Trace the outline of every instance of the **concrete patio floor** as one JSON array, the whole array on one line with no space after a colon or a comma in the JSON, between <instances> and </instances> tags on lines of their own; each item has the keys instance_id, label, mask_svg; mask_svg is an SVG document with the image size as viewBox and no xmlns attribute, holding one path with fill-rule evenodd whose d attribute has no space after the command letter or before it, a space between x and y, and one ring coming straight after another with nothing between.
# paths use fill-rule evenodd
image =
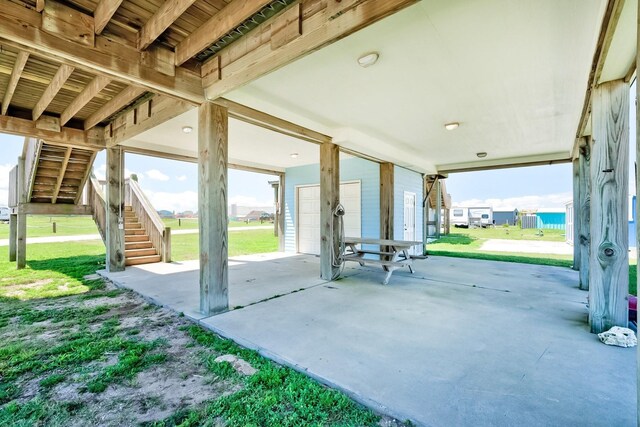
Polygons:
<instances>
[{"instance_id":1,"label":"concrete patio floor","mask_svg":"<svg viewBox=\"0 0 640 427\"><path fill-rule=\"evenodd\" d=\"M130 267L123 273L101 274L118 284L193 318L205 327L342 390L359 401L399 419L409 419L420 425L617 425L636 425L636 350L604 346L587 328L586 292L576 289L577 273L564 268L439 257L416 262L417 274L396 270L388 286L380 285L383 275L379 269L348 265L341 280L328 283L319 279L318 258L302 255L269 254L234 258L230 263L230 305L246 307L205 319L198 311L198 262Z\"/></svg>"}]
</instances>

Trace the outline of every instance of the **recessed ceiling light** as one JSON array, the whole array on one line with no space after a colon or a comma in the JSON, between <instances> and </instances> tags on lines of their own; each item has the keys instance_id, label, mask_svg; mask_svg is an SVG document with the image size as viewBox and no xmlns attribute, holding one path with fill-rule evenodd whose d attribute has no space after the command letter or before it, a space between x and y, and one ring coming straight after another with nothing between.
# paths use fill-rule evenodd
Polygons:
<instances>
[{"instance_id":1,"label":"recessed ceiling light","mask_svg":"<svg viewBox=\"0 0 640 427\"><path fill-rule=\"evenodd\" d=\"M375 64L378 60L380 55L376 52L372 52L364 55L358 58L358 64L363 67L365 68Z\"/></svg>"},{"instance_id":2,"label":"recessed ceiling light","mask_svg":"<svg viewBox=\"0 0 640 427\"><path fill-rule=\"evenodd\" d=\"M187 133L191 133L193 131L193 127L189 126L183 126L182 129L183 132L189 134Z\"/></svg>"},{"instance_id":3,"label":"recessed ceiling light","mask_svg":"<svg viewBox=\"0 0 640 427\"><path fill-rule=\"evenodd\" d=\"M458 128L459 127L459 123L457 122L450 122L452 123L447 123L444 125L446 130L454 130Z\"/></svg>"},{"instance_id":4,"label":"recessed ceiling light","mask_svg":"<svg viewBox=\"0 0 640 427\"><path fill-rule=\"evenodd\" d=\"M486 157L487 155L487 153L485 152L480 152L476 153L477 157L482 158Z\"/></svg>"},{"instance_id":5,"label":"recessed ceiling light","mask_svg":"<svg viewBox=\"0 0 640 427\"><path fill-rule=\"evenodd\" d=\"M299 154L297 153L292 153L291 152L290 157L294 159L298 158Z\"/></svg>"}]
</instances>

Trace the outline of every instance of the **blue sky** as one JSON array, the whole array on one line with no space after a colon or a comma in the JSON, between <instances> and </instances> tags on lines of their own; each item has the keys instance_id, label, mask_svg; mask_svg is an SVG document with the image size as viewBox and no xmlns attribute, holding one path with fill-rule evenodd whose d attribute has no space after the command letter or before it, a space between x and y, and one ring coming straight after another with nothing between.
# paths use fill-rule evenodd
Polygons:
<instances>
[{"instance_id":1,"label":"blue sky","mask_svg":"<svg viewBox=\"0 0 640 427\"><path fill-rule=\"evenodd\" d=\"M546 208L559 208L572 199L572 164L544 166L452 174L447 180L447 189L456 205L486 205L496 207L515 207L521 209ZM197 168L195 164L128 154L126 158L126 173L137 173L141 185L156 208L174 211L197 210ZM245 206L267 206L273 204L273 191L267 182L278 178L272 176L235 170L229 170L229 202ZM7 205L8 174L22 151L23 138L0 134L0 183L0 205ZM635 141L635 85L631 88L630 107L630 137ZM630 194L635 192L634 164L635 160L635 144L630 144ZM94 167L97 176L103 176L105 168L105 155L103 151L97 158Z\"/></svg>"}]
</instances>

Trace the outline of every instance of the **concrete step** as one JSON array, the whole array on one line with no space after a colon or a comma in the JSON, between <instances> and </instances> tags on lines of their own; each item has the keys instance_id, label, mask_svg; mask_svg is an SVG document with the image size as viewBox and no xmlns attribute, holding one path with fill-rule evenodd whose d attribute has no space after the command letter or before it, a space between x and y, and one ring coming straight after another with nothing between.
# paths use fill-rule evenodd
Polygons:
<instances>
[{"instance_id":1,"label":"concrete step","mask_svg":"<svg viewBox=\"0 0 640 427\"><path fill-rule=\"evenodd\" d=\"M152 263L156 263L161 261L161 259L160 255L152 255L148 256L143 256L139 257L127 258L125 260L125 265L131 266L132 265L138 265Z\"/></svg>"},{"instance_id":2,"label":"concrete step","mask_svg":"<svg viewBox=\"0 0 640 427\"><path fill-rule=\"evenodd\" d=\"M125 247L125 257L126 259L133 258L149 256L157 255L157 254L156 250L152 247L151 248L133 249L126 249Z\"/></svg>"},{"instance_id":3,"label":"concrete step","mask_svg":"<svg viewBox=\"0 0 640 427\"><path fill-rule=\"evenodd\" d=\"M125 229L125 236L130 235L143 235L145 234L145 230L141 229Z\"/></svg>"},{"instance_id":4,"label":"concrete step","mask_svg":"<svg viewBox=\"0 0 640 427\"><path fill-rule=\"evenodd\" d=\"M142 234L138 234L134 235L125 235L125 243L136 242L144 242L149 241L149 236Z\"/></svg>"},{"instance_id":5,"label":"concrete step","mask_svg":"<svg viewBox=\"0 0 640 427\"><path fill-rule=\"evenodd\" d=\"M136 249L144 249L153 248L153 246L152 242L148 241L135 241L133 242L125 242L125 250ZM135 236L131 236L129 237L133 237Z\"/></svg>"}]
</instances>

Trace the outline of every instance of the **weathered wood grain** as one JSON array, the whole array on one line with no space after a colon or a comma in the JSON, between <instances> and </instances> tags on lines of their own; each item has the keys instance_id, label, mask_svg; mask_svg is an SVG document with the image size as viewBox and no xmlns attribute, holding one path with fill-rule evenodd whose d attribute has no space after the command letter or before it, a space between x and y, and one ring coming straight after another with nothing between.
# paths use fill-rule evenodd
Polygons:
<instances>
[{"instance_id":1,"label":"weathered wood grain","mask_svg":"<svg viewBox=\"0 0 640 427\"><path fill-rule=\"evenodd\" d=\"M580 179L581 181L579 159L575 158L572 163L572 173L573 207L573 259L572 270L579 270L580 266L580 256L581 256L579 240L580 228L579 220L578 220L581 203L580 202Z\"/></svg>"},{"instance_id":2,"label":"weathered wood grain","mask_svg":"<svg viewBox=\"0 0 640 427\"><path fill-rule=\"evenodd\" d=\"M107 156L106 161L107 165L106 174L107 185L105 198L106 206L106 267L109 272L123 271L125 267L125 247L124 228L119 226L123 224L124 206L124 192L123 188L124 180L124 153L118 148L108 148L106 151Z\"/></svg>"},{"instance_id":3,"label":"weathered wood grain","mask_svg":"<svg viewBox=\"0 0 640 427\"><path fill-rule=\"evenodd\" d=\"M380 239L394 240L394 234L394 165L391 163L380 163L380 179ZM380 246L380 252L391 252L390 248L385 246ZM389 256L384 259L389 260Z\"/></svg>"},{"instance_id":4,"label":"weathered wood grain","mask_svg":"<svg viewBox=\"0 0 640 427\"><path fill-rule=\"evenodd\" d=\"M628 272L628 189L629 123L629 85L622 80L603 83L593 90L592 107L593 145L590 168L592 181L591 196L591 229L589 284L589 320L592 333L599 333L607 330L614 326L628 326L628 308L627 297L629 289Z\"/></svg>"},{"instance_id":5,"label":"weathered wood grain","mask_svg":"<svg viewBox=\"0 0 640 427\"><path fill-rule=\"evenodd\" d=\"M9 262L16 262L17 235L17 215L12 213L9 217Z\"/></svg>"},{"instance_id":6,"label":"weathered wood grain","mask_svg":"<svg viewBox=\"0 0 640 427\"><path fill-rule=\"evenodd\" d=\"M198 137L198 186L200 261L200 312L208 316L228 311L228 264L227 195L228 183L227 176L228 150L228 112L226 108L209 103L204 103L199 108Z\"/></svg>"},{"instance_id":7,"label":"weathered wood grain","mask_svg":"<svg viewBox=\"0 0 640 427\"><path fill-rule=\"evenodd\" d=\"M340 193L339 147L335 144L331 143L325 143L320 146L320 214L321 227L320 229L321 245L320 258L321 278L325 280L333 280L337 275L340 268L335 266L334 258L339 254L340 241L339 230L340 225L339 218L333 214L336 207L339 203Z\"/></svg>"},{"instance_id":8,"label":"weathered wood grain","mask_svg":"<svg viewBox=\"0 0 640 427\"><path fill-rule=\"evenodd\" d=\"M579 167L580 171L579 194L580 192L579 207L574 202L574 213L578 212L577 221L577 225L578 233L577 240L574 239L574 245L580 245L579 276L579 286L581 290L589 290L589 270L590 248L590 233L591 177L590 175L591 139L587 137L586 145L580 148Z\"/></svg>"},{"instance_id":9,"label":"weathered wood grain","mask_svg":"<svg viewBox=\"0 0 640 427\"><path fill-rule=\"evenodd\" d=\"M26 265L26 252L27 216L18 206L16 240L16 269L23 269ZM18 199L20 204L26 203L25 173L25 157L19 157L18 162Z\"/></svg>"}]
</instances>

